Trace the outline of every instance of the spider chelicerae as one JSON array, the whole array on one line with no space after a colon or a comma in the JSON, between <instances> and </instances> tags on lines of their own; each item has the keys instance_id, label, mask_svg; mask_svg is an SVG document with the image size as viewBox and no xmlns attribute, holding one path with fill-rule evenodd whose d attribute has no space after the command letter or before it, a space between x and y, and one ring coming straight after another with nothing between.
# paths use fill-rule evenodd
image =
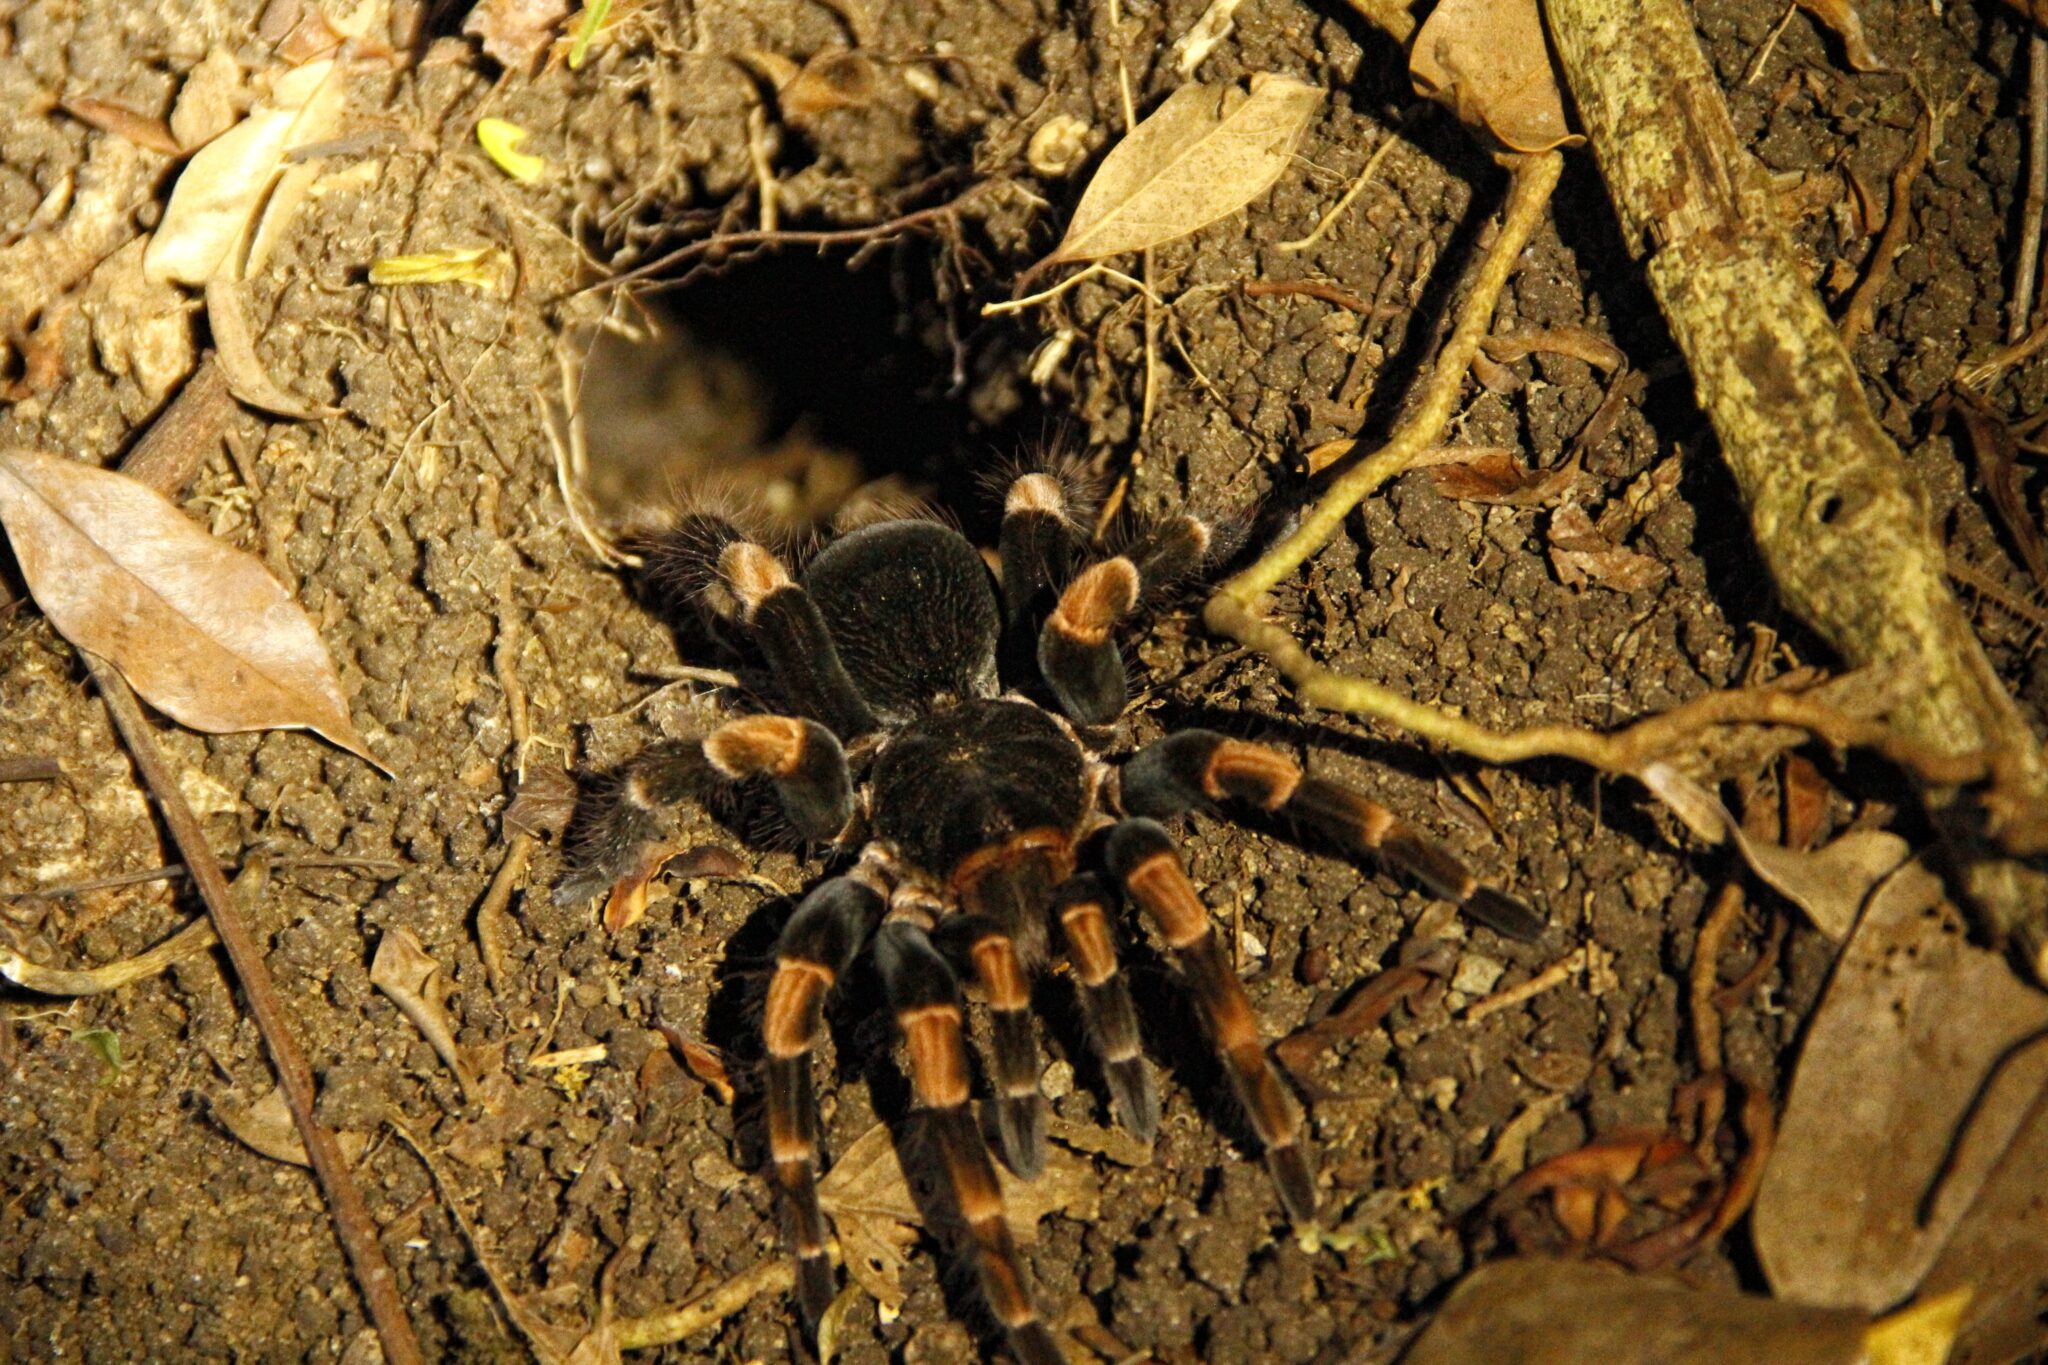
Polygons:
<instances>
[{"instance_id":1,"label":"spider chelicerae","mask_svg":"<svg viewBox=\"0 0 2048 1365\"><path fill-rule=\"evenodd\" d=\"M832 850L844 868L806 894L780 934L761 1021L768 1145L805 1319L813 1329L835 1294L826 1223L816 1191L820 1157L812 1062L826 998L861 954L870 951L906 1048L913 1101L928 1123L987 1303L1026 1365L1058 1365L1064 1358L1039 1313L1008 1228L991 1153L969 1103L974 1088L962 982L987 1001L996 1143L1007 1166L1027 1179L1042 1167L1047 1118L1030 994L1055 951L1064 952L1118 1122L1149 1141L1161 1111L1117 949L1119 906L1134 904L1154 922L1210 1031L1292 1223L1306 1229L1318 1218L1315 1171L1295 1105L1268 1055L1264 1032L1163 822L1195 809L1273 813L1354 855L1375 855L1499 933L1535 938L1543 922L1390 812L1351 789L1307 774L1286 753L1202 729L1173 732L1114 765L1101 756L1129 700L1117 633L1162 593L1197 576L1214 556L1210 529L1193 515L1164 516L1135 532L1119 554L1096 551L1080 527L1086 509L1074 480L1036 470L1010 482L993 566L958 531L925 517L884 520L832 538L797 574L725 516L691 513L649 547L652 581L695 603L766 671L761 696L775 710L735 716L698 742L660 744L629 764L581 831L558 896L572 901L644 878L673 804L707 797L706 782L766 787L795 835Z\"/></svg>"}]
</instances>

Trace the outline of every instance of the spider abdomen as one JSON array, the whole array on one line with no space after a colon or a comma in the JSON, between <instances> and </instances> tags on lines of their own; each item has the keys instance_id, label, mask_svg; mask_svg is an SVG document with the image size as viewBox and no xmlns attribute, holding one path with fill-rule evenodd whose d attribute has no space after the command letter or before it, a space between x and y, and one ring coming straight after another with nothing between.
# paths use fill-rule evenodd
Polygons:
<instances>
[{"instance_id":1,"label":"spider abdomen","mask_svg":"<svg viewBox=\"0 0 2048 1365\"><path fill-rule=\"evenodd\" d=\"M1036 828L1074 832L1086 813L1085 758L1061 725L1037 707L1016 701L974 700L933 712L895 735L877 759L871 779L876 832L910 863L943 882L965 858Z\"/></svg>"}]
</instances>

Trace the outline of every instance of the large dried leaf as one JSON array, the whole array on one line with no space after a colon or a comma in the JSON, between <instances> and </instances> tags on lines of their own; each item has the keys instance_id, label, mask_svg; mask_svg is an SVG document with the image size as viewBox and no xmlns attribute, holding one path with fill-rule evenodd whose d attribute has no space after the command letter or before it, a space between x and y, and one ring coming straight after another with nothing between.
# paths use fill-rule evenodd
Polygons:
<instances>
[{"instance_id":1,"label":"large dried leaf","mask_svg":"<svg viewBox=\"0 0 2048 1365\"><path fill-rule=\"evenodd\" d=\"M2042 1197L2043 1172L2048 1172L2048 1090L2035 1099L2033 1110L1921 1285L1923 1297L1966 1286L1973 1294L1947 1365L1999 1365L2048 1348L2048 1200Z\"/></svg>"},{"instance_id":2,"label":"large dried leaf","mask_svg":"<svg viewBox=\"0 0 2048 1365\"><path fill-rule=\"evenodd\" d=\"M332 59L305 64L281 76L269 96L256 104L245 118L196 153L181 172L145 257L145 270L151 279L199 286L226 267L232 272L231 252L249 229L292 149L322 140L334 129L343 108L346 88Z\"/></svg>"},{"instance_id":3,"label":"large dried leaf","mask_svg":"<svg viewBox=\"0 0 2048 1365\"><path fill-rule=\"evenodd\" d=\"M1241 209L1269 189L1288 167L1295 145L1323 97L1321 89L1287 77L1264 75L1253 78L1249 96L1230 86L1182 86L1130 132L1104 160L1081 199L1064 238L1046 263L1077 262L1142 251L1190 234Z\"/></svg>"},{"instance_id":4,"label":"large dried leaf","mask_svg":"<svg viewBox=\"0 0 2048 1365\"><path fill-rule=\"evenodd\" d=\"M1900 1300L1919 1283L1987 1182L2048 1082L2048 1045L2017 1046L2048 1028L2048 997L2021 984L1997 953L1971 944L1937 877L1910 863L1891 876L1871 898L1810 1026L1751 1222L1760 1259L1776 1293L1801 1302L1876 1310Z\"/></svg>"},{"instance_id":5,"label":"large dried leaf","mask_svg":"<svg viewBox=\"0 0 2048 1365\"><path fill-rule=\"evenodd\" d=\"M1416 36L1411 52L1410 75L1416 90L1451 109L1465 124L1485 130L1510 150L1535 153L1584 140L1568 129L1562 96L1536 0L1441 0Z\"/></svg>"},{"instance_id":6,"label":"large dried leaf","mask_svg":"<svg viewBox=\"0 0 2048 1365\"><path fill-rule=\"evenodd\" d=\"M30 591L54 627L74 644L110 661L147 701L186 726L214 733L306 727L374 763L353 725L328 652L309 619L258 559L211 537L162 495L135 480L64 458L27 450L0 450L0 516Z\"/></svg>"},{"instance_id":7,"label":"large dried leaf","mask_svg":"<svg viewBox=\"0 0 2048 1365\"><path fill-rule=\"evenodd\" d=\"M1864 1360L1865 1317L1862 1313L1801 1306L1718 1289L1697 1290L1674 1281L1634 1275L1601 1263L1526 1259L1497 1261L1472 1273L1459 1285L1403 1358L1404 1365L1699 1365L1853 1365Z\"/></svg>"}]
</instances>

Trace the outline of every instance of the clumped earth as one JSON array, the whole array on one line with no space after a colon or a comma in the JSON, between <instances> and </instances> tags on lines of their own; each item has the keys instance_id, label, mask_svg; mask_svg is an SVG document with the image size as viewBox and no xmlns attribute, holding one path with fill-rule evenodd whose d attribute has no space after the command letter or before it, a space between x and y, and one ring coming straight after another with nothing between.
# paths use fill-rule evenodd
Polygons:
<instances>
[{"instance_id":1,"label":"clumped earth","mask_svg":"<svg viewBox=\"0 0 2048 1365\"><path fill-rule=\"evenodd\" d=\"M1312 493L1298 460L1317 441L1389 428L1491 223L1505 177L1448 116L1416 105L1395 46L1339 6L1248 4L1200 79L1285 72L1329 91L1288 175L1246 212L1154 253L1160 383L1145 426L1145 306L1128 287L1092 279L1041 311L980 316L1056 240L1091 166L1123 130L1120 59L1141 112L1181 82L1172 48L1203 4L859 6L735 0L719 6L623 6L579 67L503 70L436 7L411 61L363 63L327 173L246 293L272 380L343 415L311 424L240 413L183 502L217 536L259 554L318 622L382 773L306 734L159 735L221 859L269 874L243 901L321 1082L320 1118L368 1141L356 1172L430 1358L501 1358L522 1352L447 1201L457 1198L494 1266L556 1321L589 1320L613 1253L640 1238L612 1284L621 1318L660 1312L779 1255L748 1063L772 937L819 866L687 816L698 841L740 851L742 875L663 882L646 918L618 935L545 895L561 864L545 843L511 903L503 962L486 966L476 916L509 842L506 808L519 775L602 772L658 737L702 730L707 642L663 620L572 526L546 427L560 372L606 322L668 329L655 353L607 337L585 369L591 494L599 520L707 476L753 487L792 521L901 489L932 496L985 537L989 473L1052 440L1095 460L1141 509L1185 503L1267 535ZM1222 646L1181 610L1132 645L1143 690L1128 743L1196 723L1274 742L1367 789L1548 914L1557 942L1530 948L1454 922L1397 881L1261 832L1199 819L1184 833L1190 871L1237 936L1251 995L1276 1038L1325 1017L1354 985L1451 938L1454 969L1310 1059L1311 1123L1341 1244L1311 1253L1292 1241L1215 1069L1174 1044L1193 1025L1158 954L1135 952L1142 1013L1164 1071L1165 1123L1149 1160L1091 1158L1100 1199L1085 1218L1048 1216L1028 1254L1042 1303L1086 1345L1170 1360L1383 1360L1452 1282L1503 1243L1488 1203L1517 1171L1622 1127L1662 1127L1699 1067L1682 1006L1697 926L1727 869L1642 798L1561 762L1491 772L1346 717L1307 712L1256 656ZM1484 369L1446 437L1551 470L1575 453L1604 503L1678 453L1684 473L1628 542L1664 569L1632 589L1559 580L1541 509L1450 500L1424 469L1369 503L1274 604L1319 659L1490 724L1612 725L1818 653L1774 606L1684 375L1581 153L1506 293L1495 332L1579 328L1618 344L1643 376L1603 438L1573 446L1613 381L1577 358L1546 353ZM152 981L74 1003L8 994L0 1039L0 1342L18 1358L324 1358L362 1350L366 1319L313 1180L227 1131L274 1083L261 1042L215 956L195 956ZM1913 229L1858 356L1879 413L1930 491L1953 552L1993 586L1977 622L1997 664L2030 706L2045 700L2024 581L1973 495L1966 458L1925 412L1964 354L2000 338L2025 134L2019 26L1991 7L1863 0L1895 73L1853 74L1831 35L1795 14L1752 73L1782 14L1777 0L1700 0L1697 20L1746 140L1796 194L1841 167L1880 187L1913 141L1909 72L1941 111L1941 143L1912 199ZM180 878L104 883L176 860L79 664L0 562L0 756L55 755L65 780L0 785L0 927L35 960L89 966L137 954L199 910ZM89 210L102 180L122 194L92 264L152 224L176 168L59 106L85 96L161 118L210 50L271 62L251 2L82 7L34 0L0 7L0 220L14 236ZM184 295L98 295L87 264L18 336L0 439L112 464L164 402L194 344ZM900 1268L901 1309L839 1321L841 1361L963 1359L986 1327L928 1240ZM1771 1091L1822 985L1830 949L1801 923L1726 1024L1727 1066ZM857 980L834 1018L827 1147L905 1115L875 990ZM443 969L457 1040L497 1087L477 1105L369 975L378 944L405 929ZM643 298L581 288L692 240L759 227L767 175L784 227L851 232L951 201L956 211L867 241L688 257L651 275ZM488 241L514 253L514 288L370 287L370 261ZM782 1360L794 1349L787 1297L769 1292L665 1357ZM1831 295L1858 279L1872 237L1834 198L1808 194L1798 234ZM840 107L780 108L772 62L853 48L871 60ZM1049 1024L1057 1118L1084 1131L1106 1115L1072 1025ZM483 115L520 123L549 169L530 186L503 177L471 136ZM1407 139L1326 238L1292 252L1395 126ZM1030 137L1057 114L1082 123L1085 153L1065 175L1031 170ZM1466 1007L1549 966L1567 944L1588 964L1551 989L1473 1020ZM724 1050L733 1102L678 1063L657 1025ZM1722 958L1730 982L1766 952L1776 911L1759 898ZM1902 795L1882 771L1848 767L1833 815ZM1757 1286L1734 1240L1686 1262L1699 1278ZM168 368L122 341L169 319ZM2048 365L2011 381L2021 411L2048 399ZM534 1055L599 1045L602 1062L536 1069ZM1253 287L1311 279L1350 299ZM438 1155L442 1189L392 1124Z\"/></svg>"}]
</instances>

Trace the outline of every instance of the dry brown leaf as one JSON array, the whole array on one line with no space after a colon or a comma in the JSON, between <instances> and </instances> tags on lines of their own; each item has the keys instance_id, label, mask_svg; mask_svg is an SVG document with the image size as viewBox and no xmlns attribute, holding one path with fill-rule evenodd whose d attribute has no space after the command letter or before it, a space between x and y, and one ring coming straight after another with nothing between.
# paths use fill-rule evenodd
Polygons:
<instances>
[{"instance_id":1,"label":"dry brown leaf","mask_svg":"<svg viewBox=\"0 0 2048 1365\"><path fill-rule=\"evenodd\" d=\"M445 1003L450 985L438 964L409 931L399 927L384 933L370 968L370 983L390 997L456 1076L467 1099L475 1103L480 1097L479 1083L460 1048Z\"/></svg>"},{"instance_id":2,"label":"dry brown leaf","mask_svg":"<svg viewBox=\"0 0 2048 1365\"><path fill-rule=\"evenodd\" d=\"M723 1104L731 1105L735 1096L722 1052L716 1047L691 1039L679 1029L667 1024L656 1024L658 1032L682 1059L691 1074L712 1091Z\"/></svg>"},{"instance_id":3,"label":"dry brown leaf","mask_svg":"<svg viewBox=\"0 0 2048 1365\"><path fill-rule=\"evenodd\" d=\"M1864 1360L1864 1314L1784 1303L1719 1289L1696 1289L1672 1280L1636 1275L1596 1262L1508 1259L1487 1264L1464 1279L1402 1358L1404 1365L1676 1365L1847 1365Z\"/></svg>"},{"instance_id":4,"label":"dry brown leaf","mask_svg":"<svg viewBox=\"0 0 2048 1365\"><path fill-rule=\"evenodd\" d=\"M216 1103L213 1115L229 1133L252 1150L271 1159L303 1167L310 1167L310 1161L281 1087L275 1086L262 1098L242 1109ZM334 1138L345 1159L352 1164L368 1144L365 1135L353 1132L337 1131Z\"/></svg>"},{"instance_id":5,"label":"dry brown leaf","mask_svg":"<svg viewBox=\"0 0 2048 1365\"><path fill-rule=\"evenodd\" d=\"M1045 264L1085 261L1138 252L1184 237L1245 207L1271 187L1288 168L1295 145L1324 97L1321 89L1287 77L1265 74L1253 78L1249 96L1230 86L1183 85L1135 127L1105 158L1080 200L1065 236Z\"/></svg>"},{"instance_id":6,"label":"dry brown leaf","mask_svg":"<svg viewBox=\"0 0 2048 1365\"><path fill-rule=\"evenodd\" d=\"M1569 492L1582 473L1575 461L1554 470L1534 470L1518 462L1509 451L1492 451L1472 460L1436 466L1431 473L1432 482L1439 495L1457 500L1512 506L1540 506Z\"/></svg>"},{"instance_id":7,"label":"dry brown leaf","mask_svg":"<svg viewBox=\"0 0 2048 1365\"><path fill-rule=\"evenodd\" d=\"M1904 861L1910 851L1905 839L1884 830L1855 830L1814 852L1793 849L1750 837L1731 813L1711 792L1667 763L1647 764L1636 777L1695 833L1712 844L1731 837L1748 865L1767 883L1797 905L1826 937L1837 942L1848 936L1872 890Z\"/></svg>"},{"instance_id":8,"label":"dry brown leaf","mask_svg":"<svg viewBox=\"0 0 2048 1365\"><path fill-rule=\"evenodd\" d=\"M1660 560L1616 544L1593 521L1575 500L1558 507L1552 514L1547 534L1551 560L1561 582L1569 588L1589 584L1624 592L1637 591L1656 584L1669 574L1669 566Z\"/></svg>"},{"instance_id":9,"label":"dry brown leaf","mask_svg":"<svg viewBox=\"0 0 2048 1365\"><path fill-rule=\"evenodd\" d=\"M1879 59L1871 47L1859 13L1853 0L1796 0L1798 7L1833 31L1843 42L1845 53L1852 68L1860 72L1886 71L1892 69Z\"/></svg>"},{"instance_id":10,"label":"dry brown leaf","mask_svg":"<svg viewBox=\"0 0 2048 1365\"><path fill-rule=\"evenodd\" d=\"M281 728L309 728L368 761L375 762L355 730L327 649L307 616L259 559L211 537L162 495L135 480L64 458L22 449L0 449L0 515L31 593L55 628L75 645L109 660L147 701L186 726L215 733Z\"/></svg>"},{"instance_id":11,"label":"dry brown leaf","mask_svg":"<svg viewBox=\"0 0 2048 1365\"><path fill-rule=\"evenodd\" d=\"M1973 1294L1947 1365L1997 1365L2027 1357L2048 1347L2048 1201L2041 1198L2042 1173L2048 1170L2048 1090L2036 1099L2032 1112L1919 1288L1923 1299L1956 1288L1969 1288Z\"/></svg>"},{"instance_id":12,"label":"dry brown leaf","mask_svg":"<svg viewBox=\"0 0 2048 1365\"><path fill-rule=\"evenodd\" d=\"M569 11L566 0L483 0L466 15L461 32L466 36L478 38L484 53L511 70L527 70L556 38L558 27Z\"/></svg>"},{"instance_id":13,"label":"dry brown leaf","mask_svg":"<svg viewBox=\"0 0 2048 1365\"><path fill-rule=\"evenodd\" d=\"M1890 876L1871 899L1812 1019L1751 1221L1758 1254L1776 1294L1802 1302L1876 1310L1901 1300L1923 1278L1999 1163L2048 1081L2048 1046L2015 1047L2048 1028L2048 997L2022 985L1997 953L1968 943L1960 916L1944 902L1942 882L1916 862Z\"/></svg>"},{"instance_id":14,"label":"dry brown leaf","mask_svg":"<svg viewBox=\"0 0 2048 1365\"><path fill-rule=\"evenodd\" d=\"M234 273L233 248L247 234L292 148L326 139L340 119L345 97L345 83L331 58L297 68L281 75L269 96L255 105L241 122L213 139L190 159L180 174L145 257L145 269L152 279L198 286L223 270Z\"/></svg>"},{"instance_id":15,"label":"dry brown leaf","mask_svg":"<svg viewBox=\"0 0 2048 1365\"><path fill-rule=\"evenodd\" d=\"M894 1139L885 1125L876 1124L850 1145L818 1183L819 1203L832 1218L849 1271L876 1300L892 1307L901 1305L903 1293L898 1277L916 1229L925 1225L923 1211L900 1164ZM1101 1188L1091 1163L1060 1145L1049 1144L1043 1169L1034 1181L1020 1180L998 1163L997 1172L1005 1202L1005 1218L1013 1237L1023 1245L1036 1242L1037 1222L1056 1211L1085 1222L1097 1216Z\"/></svg>"},{"instance_id":16,"label":"dry brown leaf","mask_svg":"<svg viewBox=\"0 0 2048 1365\"><path fill-rule=\"evenodd\" d=\"M813 55L793 77L777 89L777 105L786 117L800 126L830 111L866 106L876 98L878 77L874 61L861 52L835 49Z\"/></svg>"},{"instance_id":17,"label":"dry brown leaf","mask_svg":"<svg viewBox=\"0 0 2048 1365\"><path fill-rule=\"evenodd\" d=\"M1426 20L1411 49L1410 76L1417 91L1451 109L1468 126L1484 130L1513 151L1533 153L1584 141L1568 128L1562 95L1536 0L1441 0Z\"/></svg>"},{"instance_id":18,"label":"dry brown leaf","mask_svg":"<svg viewBox=\"0 0 2048 1365\"><path fill-rule=\"evenodd\" d=\"M182 148L163 119L144 115L121 104L88 97L76 97L59 101L60 107L89 126L125 139L145 149L173 155L179 154Z\"/></svg>"}]
</instances>

